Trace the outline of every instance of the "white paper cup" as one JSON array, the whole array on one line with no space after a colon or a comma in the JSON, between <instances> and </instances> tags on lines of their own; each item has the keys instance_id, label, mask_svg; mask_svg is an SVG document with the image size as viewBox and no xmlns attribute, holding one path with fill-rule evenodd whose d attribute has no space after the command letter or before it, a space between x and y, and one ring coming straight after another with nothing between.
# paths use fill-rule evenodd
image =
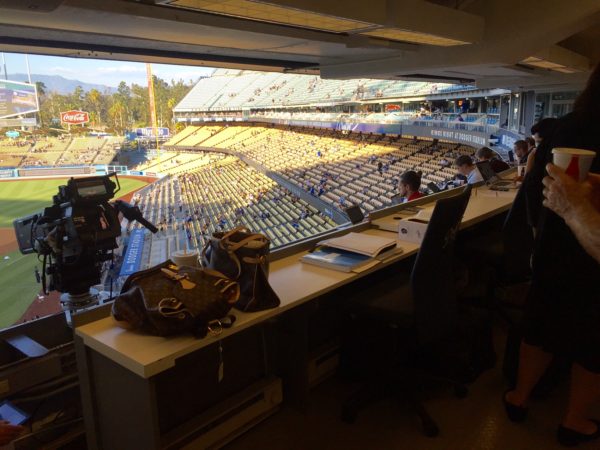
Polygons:
<instances>
[{"instance_id":1,"label":"white paper cup","mask_svg":"<svg viewBox=\"0 0 600 450\"><path fill-rule=\"evenodd\" d=\"M181 266L185 266L198 267L200 266L198 258L198 252L196 251L189 252L189 253L184 250L179 250L171 253L171 258L176 265Z\"/></svg>"},{"instance_id":2,"label":"white paper cup","mask_svg":"<svg viewBox=\"0 0 600 450\"><path fill-rule=\"evenodd\" d=\"M587 150L574 148L559 147L552 150L553 158L553 163L564 170L568 174L580 182L586 179L592 163L596 156L595 152Z\"/></svg>"}]
</instances>

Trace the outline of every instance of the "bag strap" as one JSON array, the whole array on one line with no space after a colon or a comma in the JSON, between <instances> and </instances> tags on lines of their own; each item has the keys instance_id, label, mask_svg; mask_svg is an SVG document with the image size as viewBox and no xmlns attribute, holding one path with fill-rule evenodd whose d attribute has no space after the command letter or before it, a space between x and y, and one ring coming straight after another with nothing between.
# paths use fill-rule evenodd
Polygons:
<instances>
[{"instance_id":1,"label":"bag strap","mask_svg":"<svg viewBox=\"0 0 600 450\"><path fill-rule=\"evenodd\" d=\"M266 257L267 256L263 255L258 257L253 257L245 256L242 258L242 262L243 261L250 264L261 264L265 261Z\"/></svg>"},{"instance_id":2,"label":"bag strap","mask_svg":"<svg viewBox=\"0 0 600 450\"><path fill-rule=\"evenodd\" d=\"M238 232L250 232L248 231L250 230L243 226L237 226L224 234L221 238L221 240L228 240L229 237Z\"/></svg>"},{"instance_id":3,"label":"bag strap","mask_svg":"<svg viewBox=\"0 0 600 450\"><path fill-rule=\"evenodd\" d=\"M226 250L234 252L240 248L253 241L259 241L268 242L268 238L261 234L253 234L249 236L238 242L234 243L228 240L224 239L225 245L227 246Z\"/></svg>"},{"instance_id":4,"label":"bag strap","mask_svg":"<svg viewBox=\"0 0 600 450\"><path fill-rule=\"evenodd\" d=\"M241 276L242 270L241 264L238 257L237 256L234 251L229 251L228 249L227 253L231 259L232 260L233 260L236 265L238 272L236 276L233 278L236 280Z\"/></svg>"},{"instance_id":5,"label":"bag strap","mask_svg":"<svg viewBox=\"0 0 600 450\"><path fill-rule=\"evenodd\" d=\"M205 265L206 258L206 254L210 245L210 240L207 240L204 245L201 252L201 261L202 265Z\"/></svg>"}]
</instances>

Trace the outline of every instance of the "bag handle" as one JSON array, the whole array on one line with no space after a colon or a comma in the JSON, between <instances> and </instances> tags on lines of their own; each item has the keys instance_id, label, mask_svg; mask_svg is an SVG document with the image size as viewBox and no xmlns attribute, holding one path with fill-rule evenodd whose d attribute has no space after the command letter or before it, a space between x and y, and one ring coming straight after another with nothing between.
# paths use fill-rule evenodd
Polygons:
<instances>
[{"instance_id":1,"label":"bag handle","mask_svg":"<svg viewBox=\"0 0 600 450\"><path fill-rule=\"evenodd\" d=\"M229 237L238 232L249 232L251 231L247 228L243 226L237 226L224 234L221 238L223 240L227 240Z\"/></svg>"},{"instance_id":2,"label":"bag handle","mask_svg":"<svg viewBox=\"0 0 600 450\"><path fill-rule=\"evenodd\" d=\"M235 252L235 251L244 246L250 242L255 241L261 241L268 242L268 238L261 234L253 234L236 243L233 243L227 239L223 239L223 241L227 246L227 251Z\"/></svg>"}]
</instances>

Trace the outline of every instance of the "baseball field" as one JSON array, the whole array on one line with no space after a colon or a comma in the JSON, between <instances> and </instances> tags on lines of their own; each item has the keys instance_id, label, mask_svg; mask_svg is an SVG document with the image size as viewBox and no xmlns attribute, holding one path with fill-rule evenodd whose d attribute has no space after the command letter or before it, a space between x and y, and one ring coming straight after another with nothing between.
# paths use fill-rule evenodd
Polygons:
<instances>
[{"instance_id":1,"label":"baseball field","mask_svg":"<svg viewBox=\"0 0 600 450\"><path fill-rule=\"evenodd\" d=\"M41 272L41 264L38 260L36 254L22 255L18 250L12 224L13 220L40 211L52 204L52 196L58 192L58 186L66 184L67 179L39 179L33 180L0 181L0 328L12 325L19 321L34 302L39 303L39 310L48 310L47 305L42 305L46 299L37 297L41 289L41 285L36 282L34 272L36 265ZM144 181L128 178L120 178L121 188L116 197L121 197L146 185ZM35 317L35 311L31 311L30 317Z\"/></svg>"}]
</instances>

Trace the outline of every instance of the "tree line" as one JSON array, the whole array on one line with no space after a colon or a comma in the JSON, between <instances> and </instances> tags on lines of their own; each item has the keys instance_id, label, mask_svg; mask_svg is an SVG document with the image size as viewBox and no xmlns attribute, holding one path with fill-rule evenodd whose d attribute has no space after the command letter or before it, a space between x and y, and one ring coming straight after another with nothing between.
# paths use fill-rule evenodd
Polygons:
<instances>
[{"instance_id":1,"label":"tree line","mask_svg":"<svg viewBox=\"0 0 600 450\"><path fill-rule=\"evenodd\" d=\"M128 85L125 81L121 81L115 93L105 92L103 93L96 89L92 89L86 92L78 85L71 94L60 94L56 92L49 92L43 82L36 82L40 106L39 116L42 128L60 128L60 113L71 110L81 110L89 112L90 121L87 127L110 131L121 134L125 131L140 127L152 126L151 115L149 108L149 96L147 86L135 84ZM168 82L153 75L154 92L156 109L157 125L175 130L175 125L172 120L172 110L194 85L181 80Z\"/></svg>"}]
</instances>

